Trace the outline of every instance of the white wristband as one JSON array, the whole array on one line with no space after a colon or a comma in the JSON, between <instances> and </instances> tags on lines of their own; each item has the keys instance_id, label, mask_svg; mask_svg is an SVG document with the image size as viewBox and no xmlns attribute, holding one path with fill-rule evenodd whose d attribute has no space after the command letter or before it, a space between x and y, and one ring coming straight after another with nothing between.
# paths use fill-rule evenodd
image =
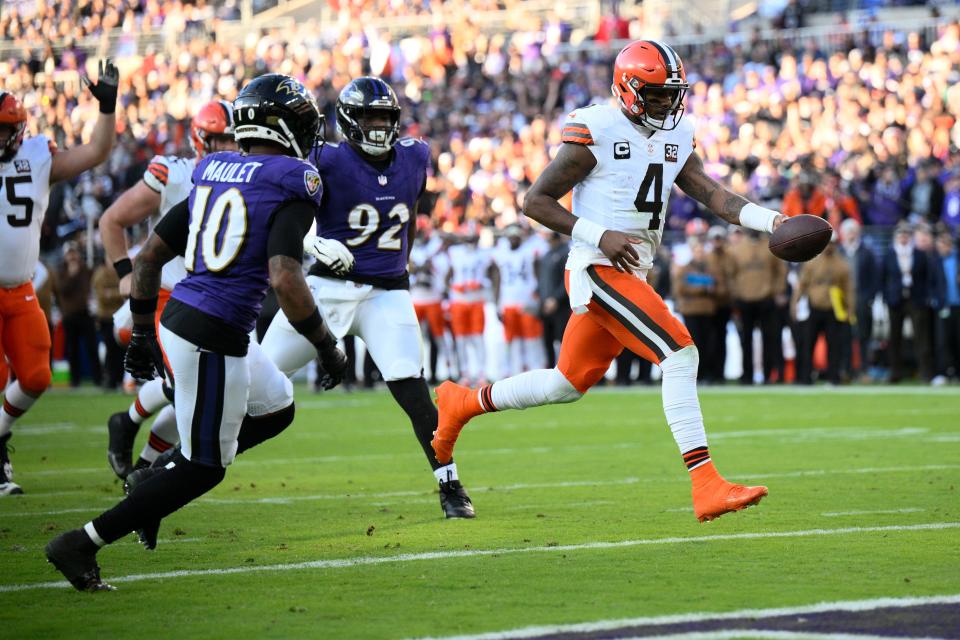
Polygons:
<instances>
[{"instance_id":1,"label":"white wristband","mask_svg":"<svg viewBox=\"0 0 960 640\"><path fill-rule=\"evenodd\" d=\"M742 207L739 216L741 226L754 230L772 233L774 223L779 213L752 203L749 203Z\"/></svg>"},{"instance_id":2,"label":"white wristband","mask_svg":"<svg viewBox=\"0 0 960 640\"><path fill-rule=\"evenodd\" d=\"M583 218L579 218L573 227L571 235L573 239L579 240L592 246L598 247L603 234L607 229L598 224Z\"/></svg>"}]
</instances>

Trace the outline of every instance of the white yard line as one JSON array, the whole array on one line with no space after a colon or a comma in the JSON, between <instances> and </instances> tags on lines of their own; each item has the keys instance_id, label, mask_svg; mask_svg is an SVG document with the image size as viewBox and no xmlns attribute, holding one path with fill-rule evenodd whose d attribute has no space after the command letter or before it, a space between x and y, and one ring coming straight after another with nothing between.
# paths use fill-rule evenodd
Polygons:
<instances>
[{"instance_id":1,"label":"white yard line","mask_svg":"<svg viewBox=\"0 0 960 640\"><path fill-rule=\"evenodd\" d=\"M657 640L733 640L737 639L764 640L892 640L890 636L879 636L863 634L846 634L831 632L816 633L812 632L799 632L745 629L733 630L682 633L656 636ZM896 636L896 640L937 640L932 638ZM619 640L649 640L650 636L624 636Z\"/></svg>"},{"instance_id":2,"label":"white yard line","mask_svg":"<svg viewBox=\"0 0 960 640\"><path fill-rule=\"evenodd\" d=\"M826 512L819 514L824 517L837 517L848 516L892 514L918 513L926 511L925 509L919 508L903 508L899 509L875 510L854 510L848 511Z\"/></svg>"},{"instance_id":3,"label":"white yard line","mask_svg":"<svg viewBox=\"0 0 960 640\"><path fill-rule=\"evenodd\" d=\"M269 496L250 498L202 498L194 504L233 505L259 504L276 505L286 505L314 501L356 499L412 498L417 502L433 495L432 491L419 491L411 490L388 492L356 492ZM616 486L653 483L686 482L685 476L678 474L672 476L631 477L609 480L566 481L487 486L478 485L470 488L471 493L515 491L534 489L556 489L586 487ZM786 478L823 477L823 476L921 472L960 469L960 465L933 465L885 467L872 467L826 470L812 470L759 474L736 474L733 478L739 480L760 480ZM42 511L19 511L7 513L0 512L1 517L23 517L56 515L60 514L99 511L103 509L102 505L83 508ZM122 496L103 496L103 502L118 501ZM0 504L12 504L18 500L14 497ZM677 508L664 511L686 511L690 510Z\"/></svg>"},{"instance_id":4,"label":"white yard line","mask_svg":"<svg viewBox=\"0 0 960 640\"><path fill-rule=\"evenodd\" d=\"M830 529L812 529L787 531L637 539L613 542L593 542L567 545L520 547L478 550L437 551L387 556L366 556L258 566L244 566L215 569L184 570L113 577L105 576L106 581L113 583L137 582L147 580L163 580L199 576L242 574L258 572L270 573L314 569L322 570L429 560L441 560L517 554L554 553L630 548L639 546L723 542L741 540L812 537L855 534L935 531L960 528L960 522L936 522L899 526L854 527ZM65 581L6 585L0 585L0 593L68 587Z\"/></svg>"},{"instance_id":5,"label":"white yard line","mask_svg":"<svg viewBox=\"0 0 960 640\"><path fill-rule=\"evenodd\" d=\"M629 627L682 624L706 621L746 618L762 619L786 616L813 614L838 611L870 611L885 608L902 608L938 604L960 604L960 594L938 596L897 598L884 598L850 601L823 602L805 606L759 609L749 609L727 612L702 612L598 621L586 623L563 625L533 626L503 631L471 635L443 636L442 640L502 640L543 636L553 634L599 632ZM755 632L742 630L732 636L708 636L713 637L754 637ZM873 637L859 634L849 637L861 639ZM823 637L838 638L847 636L831 634ZM441 636L433 638L424 640L440 640ZM689 637L677 635L660 637Z\"/></svg>"}]
</instances>

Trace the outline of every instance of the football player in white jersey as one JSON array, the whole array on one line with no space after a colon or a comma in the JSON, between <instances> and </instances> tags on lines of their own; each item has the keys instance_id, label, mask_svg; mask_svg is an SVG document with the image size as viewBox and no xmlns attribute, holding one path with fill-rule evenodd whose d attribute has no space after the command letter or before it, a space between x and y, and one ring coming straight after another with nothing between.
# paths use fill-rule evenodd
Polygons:
<instances>
[{"instance_id":1,"label":"football player in white jersey","mask_svg":"<svg viewBox=\"0 0 960 640\"><path fill-rule=\"evenodd\" d=\"M17 380L5 388L3 406L0 410L0 495L19 494L22 490L13 480L7 446L14 422L28 410L49 385L51 377L49 358L51 340L46 318L38 303L32 280L38 260L41 226L48 202L51 184L64 180L70 180L105 161L108 157L115 141L115 113L119 75L115 66L109 60L100 62L98 80L93 84L85 75L80 78L99 103L99 112L89 142L67 150L56 152L55 144L43 135L24 139L28 114L17 96L0 90L0 390L6 386L8 372L4 363L8 360Z\"/></svg>"},{"instance_id":2,"label":"football player in white jersey","mask_svg":"<svg viewBox=\"0 0 960 640\"><path fill-rule=\"evenodd\" d=\"M100 218L99 227L108 261L113 264L120 279L120 291L123 296L129 297L132 267L125 230L152 217L152 227L175 205L188 197L192 188L191 176L198 160L208 153L238 149L233 134L232 105L226 101L214 100L203 105L190 122L190 140L195 156L190 158L158 155L151 160L141 180L121 195ZM128 410L111 415L108 421L109 442L107 455L109 464L118 477L123 479L135 468L148 466L161 454L175 445L178 439L175 412L170 404L172 393L161 378L155 378L141 386L136 398ZM161 288L156 315L158 321L173 288L186 274L183 258L179 255L162 267ZM140 424L159 411L149 437L135 466L132 460L132 449ZM125 307L122 315L131 318Z\"/></svg>"},{"instance_id":3,"label":"football player in white jersey","mask_svg":"<svg viewBox=\"0 0 960 640\"><path fill-rule=\"evenodd\" d=\"M425 216L417 216L417 234L410 252L410 273L411 277L410 292L417 318L422 328L429 332L429 337L432 348L431 357L431 378L435 384L438 377L438 363L442 361L448 378L452 377L453 363L453 343L452 336L446 329L443 307L444 285L449 267L443 241L438 234L432 233L429 219Z\"/></svg>"},{"instance_id":4,"label":"football player in white jersey","mask_svg":"<svg viewBox=\"0 0 960 640\"><path fill-rule=\"evenodd\" d=\"M576 401L601 379L615 357L625 348L661 366L663 407L667 420L691 477L694 514L702 522L758 503L767 493L766 487L749 487L725 481L712 464L696 389L699 354L685 327L673 316L645 278L661 239L668 197L674 184L729 223L771 233L785 218L777 212L762 208L729 191L705 173L702 161L694 151L694 124L683 116L685 94L688 87L682 62L672 48L658 41L634 41L619 53L614 66L612 92L618 106L596 105L571 112L563 128L561 148L525 197L524 214L550 228L574 238L566 268L572 315L564 335L557 368L527 372L474 390L447 382L438 388L439 426L433 444L440 462L450 456L461 429L472 417L486 412ZM558 201L573 188L572 214Z\"/></svg>"},{"instance_id":5,"label":"football player in white jersey","mask_svg":"<svg viewBox=\"0 0 960 640\"><path fill-rule=\"evenodd\" d=\"M486 353L484 341L485 315L484 306L487 299L486 286L488 281L492 286L493 300L499 299L499 273L489 250L479 249L479 229L475 223L471 222L463 226L460 233L460 242L448 248L449 268L447 276L447 286L450 302L451 326L454 337L461 379L466 384L480 384L487 379L486 370Z\"/></svg>"},{"instance_id":6,"label":"football player in white jersey","mask_svg":"<svg viewBox=\"0 0 960 640\"><path fill-rule=\"evenodd\" d=\"M521 227L515 223L505 228L505 237L493 254L493 259L498 268L500 279L498 310L504 329L504 337L507 349L506 375L514 375L534 369L541 368L545 365L545 355L542 341L543 325L536 313L538 305L538 291L536 273L537 249L532 243L525 241Z\"/></svg>"}]
</instances>

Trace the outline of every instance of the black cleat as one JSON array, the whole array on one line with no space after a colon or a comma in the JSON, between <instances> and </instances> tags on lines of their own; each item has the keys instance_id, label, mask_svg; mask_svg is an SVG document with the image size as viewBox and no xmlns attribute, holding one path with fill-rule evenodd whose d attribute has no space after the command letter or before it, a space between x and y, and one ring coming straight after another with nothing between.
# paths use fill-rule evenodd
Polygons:
<instances>
[{"instance_id":1,"label":"black cleat","mask_svg":"<svg viewBox=\"0 0 960 640\"><path fill-rule=\"evenodd\" d=\"M150 478L166 470L164 467L152 466L136 470L129 474L124 481L124 490L126 495L131 495L138 485ZM160 523L159 519L137 530L136 531L139 541L147 550L154 550L157 545Z\"/></svg>"},{"instance_id":2,"label":"black cleat","mask_svg":"<svg viewBox=\"0 0 960 640\"><path fill-rule=\"evenodd\" d=\"M469 495L458 479L447 482L440 481L439 486L439 494L441 507L447 519L458 518L466 518L468 519L477 517Z\"/></svg>"},{"instance_id":3,"label":"black cleat","mask_svg":"<svg viewBox=\"0 0 960 640\"><path fill-rule=\"evenodd\" d=\"M133 447L139 427L130 417L128 412L119 412L110 416L108 423L109 442L107 456L108 461L115 474L121 479L125 479L133 470L132 455Z\"/></svg>"},{"instance_id":4,"label":"black cleat","mask_svg":"<svg viewBox=\"0 0 960 640\"><path fill-rule=\"evenodd\" d=\"M82 529L75 529L62 534L48 543L45 550L48 561L53 564L56 569L62 573L77 590L91 592L115 590L115 587L103 582L100 577L100 568L96 561L96 555L98 548Z\"/></svg>"},{"instance_id":5,"label":"black cleat","mask_svg":"<svg viewBox=\"0 0 960 640\"><path fill-rule=\"evenodd\" d=\"M147 466L154 467L158 467L162 468L167 466L169 463L174 461L181 450L179 443L161 454L151 463Z\"/></svg>"},{"instance_id":6,"label":"black cleat","mask_svg":"<svg viewBox=\"0 0 960 640\"><path fill-rule=\"evenodd\" d=\"M9 458L8 443L12 435L9 433L0 438L0 496L23 494L22 488L13 481L13 469Z\"/></svg>"}]
</instances>

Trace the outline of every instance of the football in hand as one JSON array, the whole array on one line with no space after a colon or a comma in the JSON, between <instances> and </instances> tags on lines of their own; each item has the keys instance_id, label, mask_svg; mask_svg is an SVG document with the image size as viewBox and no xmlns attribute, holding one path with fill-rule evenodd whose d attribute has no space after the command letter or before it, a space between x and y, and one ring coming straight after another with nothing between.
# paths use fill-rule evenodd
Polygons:
<instances>
[{"instance_id":1,"label":"football in hand","mask_svg":"<svg viewBox=\"0 0 960 640\"><path fill-rule=\"evenodd\" d=\"M805 262L819 255L830 242L833 230L830 224L824 219L814 215L805 214L786 219L769 237L769 249L777 257L783 260L793 262Z\"/></svg>"}]
</instances>

